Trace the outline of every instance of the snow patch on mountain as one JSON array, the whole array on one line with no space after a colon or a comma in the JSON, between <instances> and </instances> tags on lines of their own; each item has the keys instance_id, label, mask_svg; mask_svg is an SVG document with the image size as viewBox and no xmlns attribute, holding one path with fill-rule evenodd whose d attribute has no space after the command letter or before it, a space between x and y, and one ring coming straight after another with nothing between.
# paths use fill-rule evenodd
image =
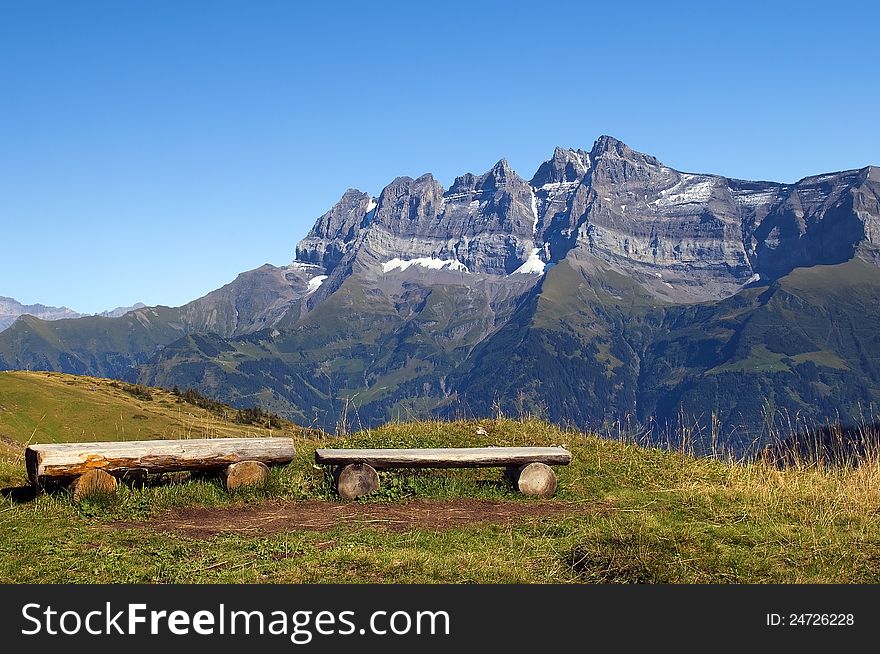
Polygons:
<instances>
[{"instance_id":1,"label":"snow patch on mountain","mask_svg":"<svg viewBox=\"0 0 880 654\"><path fill-rule=\"evenodd\" d=\"M708 201L717 182L715 178L701 176L689 174L682 174L679 182L670 188L661 191L657 199L649 203L658 207L666 207L684 204L702 203Z\"/></svg>"},{"instance_id":2,"label":"snow patch on mountain","mask_svg":"<svg viewBox=\"0 0 880 654\"><path fill-rule=\"evenodd\" d=\"M545 263L540 258L539 254L541 250L540 248L534 248L526 261L519 267L510 274L543 274L545 269Z\"/></svg>"},{"instance_id":3,"label":"snow patch on mountain","mask_svg":"<svg viewBox=\"0 0 880 654\"><path fill-rule=\"evenodd\" d=\"M291 269L307 271L315 270L320 268L319 265L298 261L293 261L285 268Z\"/></svg>"},{"instance_id":4,"label":"snow patch on mountain","mask_svg":"<svg viewBox=\"0 0 880 654\"><path fill-rule=\"evenodd\" d=\"M308 289L307 294L310 294L316 291L328 277L327 275L320 275L315 277L314 277L308 281Z\"/></svg>"},{"instance_id":5,"label":"snow patch on mountain","mask_svg":"<svg viewBox=\"0 0 880 654\"><path fill-rule=\"evenodd\" d=\"M537 202L537 198L533 190L531 194L531 207L533 215L533 228L532 230L533 236L537 234L539 220L539 216Z\"/></svg>"},{"instance_id":6,"label":"snow patch on mountain","mask_svg":"<svg viewBox=\"0 0 880 654\"><path fill-rule=\"evenodd\" d=\"M396 258L382 264L383 273L388 273L397 269L403 271L413 265L419 266L433 270L440 270L445 269L469 273L468 269L465 265L458 261L453 259L439 259L424 257L407 260Z\"/></svg>"},{"instance_id":7,"label":"snow patch on mountain","mask_svg":"<svg viewBox=\"0 0 880 654\"><path fill-rule=\"evenodd\" d=\"M756 207L766 205L772 205L780 193L781 188L770 188L772 189L735 191L731 192L735 202L740 206Z\"/></svg>"}]
</instances>

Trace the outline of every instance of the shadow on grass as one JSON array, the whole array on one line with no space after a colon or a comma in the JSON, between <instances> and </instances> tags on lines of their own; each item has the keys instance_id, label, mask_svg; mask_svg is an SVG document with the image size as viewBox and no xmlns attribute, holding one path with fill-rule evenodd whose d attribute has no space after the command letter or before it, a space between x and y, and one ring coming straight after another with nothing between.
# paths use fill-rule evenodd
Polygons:
<instances>
[{"instance_id":1,"label":"shadow on grass","mask_svg":"<svg viewBox=\"0 0 880 654\"><path fill-rule=\"evenodd\" d=\"M511 482L506 480L502 481L480 479L475 482L476 486L482 490L493 490L501 494L509 494L515 490L515 486L511 484Z\"/></svg>"},{"instance_id":2,"label":"shadow on grass","mask_svg":"<svg viewBox=\"0 0 880 654\"><path fill-rule=\"evenodd\" d=\"M0 495L9 500L16 503L26 503L34 500L37 495L37 489L31 485L24 485L26 486L8 487L0 489Z\"/></svg>"},{"instance_id":3,"label":"shadow on grass","mask_svg":"<svg viewBox=\"0 0 880 654\"><path fill-rule=\"evenodd\" d=\"M200 481L217 485L222 487L222 483L216 475L198 474L186 472L179 473L164 473L153 475L122 475L117 478L119 484L135 489L152 488L158 488L168 486L177 486L189 481ZM66 484L57 482L51 482L41 487L30 484L0 488L0 496L16 503L26 503L34 501L39 494L44 493L54 494L67 492ZM245 493L248 489L244 489L241 493Z\"/></svg>"}]
</instances>

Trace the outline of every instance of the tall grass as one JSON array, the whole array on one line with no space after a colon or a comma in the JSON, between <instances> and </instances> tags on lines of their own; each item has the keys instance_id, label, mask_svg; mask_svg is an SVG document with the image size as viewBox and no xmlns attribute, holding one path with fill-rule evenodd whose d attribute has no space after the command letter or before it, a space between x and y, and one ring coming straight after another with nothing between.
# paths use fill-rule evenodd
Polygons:
<instances>
[{"instance_id":1,"label":"tall grass","mask_svg":"<svg viewBox=\"0 0 880 654\"><path fill-rule=\"evenodd\" d=\"M664 443L624 422L609 425L602 435L564 428L526 416L515 419L500 417L480 420L396 422L339 436L305 434L297 441L298 456L291 465L273 470L269 487L259 492L229 496L216 481L192 479L137 488L123 487L113 502L75 504L63 493L22 503L0 498L0 581L134 581L317 582L327 578L345 582L371 580L422 583L470 581L477 582L725 583L880 582L880 459L876 448L861 451L858 458L824 460L808 454L781 462L770 457L741 457L719 447L697 457L694 439L712 443L712 432L675 433ZM283 501L326 500L329 512L337 500L326 470L313 466L315 447L437 447L452 446L563 445L574 453L571 465L558 467L559 487L553 500L526 499L510 489L499 470L385 471L380 494L359 500L364 503L406 503L415 499L451 503L473 499L531 503L553 502L572 507L570 513L528 519L508 525L474 523L446 530L422 527L395 534L375 527L340 524L325 532L291 531L273 535L221 535L204 541L149 528L166 513L201 505L218 511L244 503L273 512L283 510ZM24 478L17 457L0 461L0 485ZM847 442L849 432L844 427L827 432L834 441ZM128 531L107 528L118 520L135 521ZM41 552L39 569L22 552ZM872 426L854 434L868 442ZM780 432L782 442L793 435Z\"/></svg>"}]
</instances>

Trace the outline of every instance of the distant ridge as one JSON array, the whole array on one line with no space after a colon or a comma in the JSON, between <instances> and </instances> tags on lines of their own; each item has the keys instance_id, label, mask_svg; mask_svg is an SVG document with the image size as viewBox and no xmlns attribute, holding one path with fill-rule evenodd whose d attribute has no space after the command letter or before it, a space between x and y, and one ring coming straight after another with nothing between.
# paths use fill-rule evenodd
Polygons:
<instances>
[{"instance_id":1,"label":"distant ridge","mask_svg":"<svg viewBox=\"0 0 880 654\"><path fill-rule=\"evenodd\" d=\"M78 318L90 315L77 312L66 307L55 307L39 304L25 305L12 298L0 296L0 332L8 328L22 315L30 315L42 320L51 321ZM119 317L132 310L144 308L145 304L140 302L128 307L120 307L93 315L105 317Z\"/></svg>"},{"instance_id":2,"label":"distant ridge","mask_svg":"<svg viewBox=\"0 0 880 654\"><path fill-rule=\"evenodd\" d=\"M26 314L32 315L43 320L56 320L68 318L75 318L82 317L84 314L76 312L66 307L55 307L39 304L25 305L10 297L0 296L0 331L4 330L14 323L19 316Z\"/></svg>"}]
</instances>

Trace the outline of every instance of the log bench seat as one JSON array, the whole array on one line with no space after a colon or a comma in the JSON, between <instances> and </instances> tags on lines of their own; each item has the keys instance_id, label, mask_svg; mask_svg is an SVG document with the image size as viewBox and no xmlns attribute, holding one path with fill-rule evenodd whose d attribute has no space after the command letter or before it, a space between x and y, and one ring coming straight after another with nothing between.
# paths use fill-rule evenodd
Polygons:
<instances>
[{"instance_id":1,"label":"log bench seat","mask_svg":"<svg viewBox=\"0 0 880 654\"><path fill-rule=\"evenodd\" d=\"M414 448L408 449L392 448L370 449L316 449L314 461L318 464L336 466L334 477L339 495L344 499L355 499L375 491L380 486L377 469L398 468L458 468L505 467L508 477L523 494L550 497L556 491L557 479L551 465L568 465L571 461L571 453L563 447L468 447L464 448Z\"/></svg>"},{"instance_id":2,"label":"log bench seat","mask_svg":"<svg viewBox=\"0 0 880 654\"><path fill-rule=\"evenodd\" d=\"M98 442L30 445L25 450L26 469L31 483L40 488L50 484L67 484L76 500L94 492L115 492L118 477L184 471L222 474L227 490L264 483L268 480L268 466L291 463L296 453L293 438L270 437L266 438L220 438Z\"/></svg>"}]
</instances>

